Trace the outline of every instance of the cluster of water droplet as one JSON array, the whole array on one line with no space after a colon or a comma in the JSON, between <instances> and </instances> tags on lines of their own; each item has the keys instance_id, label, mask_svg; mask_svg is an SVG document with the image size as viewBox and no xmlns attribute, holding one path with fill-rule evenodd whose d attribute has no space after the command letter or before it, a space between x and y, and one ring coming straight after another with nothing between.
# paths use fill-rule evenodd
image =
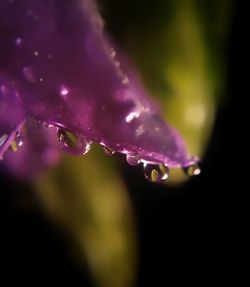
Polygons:
<instances>
[{"instance_id":1,"label":"cluster of water droplet","mask_svg":"<svg viewBox=\"0 0 250 287\"><path fill-rule=\"evenodd\" d=\"M88 153L91 147L92 141L84 137L76 135L62 128L57 128L57 137L60 147L67 152L76 155L84 155ZM134 166L141 164L143 164L144 175L147 180L154 183L166 183L169 176L169 169L166 165L162 164L157 164L149 163L141 159L135 154L127 153L126 156L126 160L129 165ZM195 176L200 174L201 170L198 164L194 161L183 167L183 171L190 177ZM15 138L12 141L9 146L9 150L16 152L23 144L22 136L20 132L16 132ZM102 144L104 152L107 156L112 156L116 153L114 149L103 144ZM0 137L0 147L4 145L8 137L6 134L5 134ZM49 128L54 126L50 124L44 123L44 127Z\"/></svg>"}]
</instances>

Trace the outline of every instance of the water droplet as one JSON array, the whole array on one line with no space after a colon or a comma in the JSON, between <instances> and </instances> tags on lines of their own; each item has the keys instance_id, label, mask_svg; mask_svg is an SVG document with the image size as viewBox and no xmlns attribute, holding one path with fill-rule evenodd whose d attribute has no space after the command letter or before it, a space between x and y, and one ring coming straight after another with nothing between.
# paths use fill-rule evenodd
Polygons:
<instances>
[{"instance_id":1,"label":"water droplet","mask_svg":"<svg viewBox=\"0 0 250 287\"><path fill-rule=\"evenodd\" d=\"M15 140L16 144L18 148L22 146L23 146L23 139L20 133L18 132L17 132Z\"/></svg>"},{"instance_id":2,"label":"water droplet","mask_svg":"<svg viewBox=\"0 0 250 287\"><path fill-rule=\"evenodd\" d=\"M106 155L109 156L113 156L115 154L115 150L109 147L105 146L104 145L103 149Z\"/></svg>"},{"instance_id":3,"label":"water droplet","mask_svg":"<svg viewBox=\"0 0 250 287\"><path fill-rule=\"evenodd\" d=\"M72 133L64 130L62 129L58 129L57 135L60 146L66 151L72 154L77 155L85 155L89 151L91 146L91 142L82 137L79 137Z\"/></svg>"},{"instance_id":4,"label":"water droplet","mask_svg":"<svg viewBox=\"0 0 250 287\"><path fill-rule=\"evenodd\" d=\"M150 182L157 183L163 183L167 180L169 175L169 171L167 167L162 164L156 165L158 164L144 164L144 175Z\"/></svg>"},{"instance_id":5,"label":"water droplet","mask_svg":"<svg viewBox=\"0 0 250 287\"><path fill-rule=\"evenodd\" d=\"M7 134L3 134L0 138L0 147L3 145L8 137L8 135Z\"/></svg>"},{"instance_id":6,"label":"water droplet","mask_svg":"<svg viewBox=\"0 0 250 287\"><path fill-rule=\"evenodd\" d=\"M135 155L127 154L126 157L127 163L132 166L135 166L139 164L140 163L140 159L136 156Z\"/></svg>"},{"instance_id":7,"label":"water droplet","mask_svg":"<svg viewBox=\"0 0 250 287\"><path fill-rule=\"evenodd\" d=\"M20 132L17 131L16 134L16 136L14 140L10 143L9 150L13 151L14 152L18 151L18 150L23 144L23 140L21 135Z\"/></svg>"},{"instance_id":8,"label":"water droplet","mask_svg":"<svg viewBox=\"0 0 250 287\"><path fill-rule=\"evenodd\" d=\"M194 163L188 166L184 167L183 166L184 173L185 171L186 175L190 176L190 177L199 175L201 173L201 169L197 163Z\"/></svg>"}]
</instances>

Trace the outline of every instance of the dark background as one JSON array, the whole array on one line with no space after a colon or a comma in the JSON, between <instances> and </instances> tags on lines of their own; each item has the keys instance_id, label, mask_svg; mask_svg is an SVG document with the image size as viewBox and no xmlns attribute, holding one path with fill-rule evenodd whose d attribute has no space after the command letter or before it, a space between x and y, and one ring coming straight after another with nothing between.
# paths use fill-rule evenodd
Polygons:
<instances>
[{"instance_id":1,"label":"dark background","mask_svg":"<svg viewBox=\"0 0 250 287\"><path fill-rule=\"evenodd\" d=\"M240 158L244 158L247 150L243 147L244 137L240 130L243 126L242 113L244 94L241 75L245 60L245 55L242 51L243 11L238 1L234 10L233 22L227 50L229 62L227 72L225 92L228 98L218 110L216 123L206 155L203 161L202 174L178 189L167 189L158 185L153 185L145 181L139 169L130 168L124 163L123 174L126 180L130 196L136 211L136 217L139 233L140 254L137 281L137 286L166 286L173 280L177 283L181 281L188 283L222 283L235 281L239 282L245 269L237 270L241 262L238 256L245 254L242 250L244 232L249 226L242 227L245 219L243 203L247 189L244 184L243 166ZM10 178L1 171L0 176L0 261L1 265L0 274L1 286L9 286L12 280L16 280L21 284L31 284L35 286L39 283L48 284L66 284L72 286L92 286L89 270L80 270L67 251L68 241L56 227L52 225L42 212L31 190L26 186Z\"/></svg>"}]
</instances>

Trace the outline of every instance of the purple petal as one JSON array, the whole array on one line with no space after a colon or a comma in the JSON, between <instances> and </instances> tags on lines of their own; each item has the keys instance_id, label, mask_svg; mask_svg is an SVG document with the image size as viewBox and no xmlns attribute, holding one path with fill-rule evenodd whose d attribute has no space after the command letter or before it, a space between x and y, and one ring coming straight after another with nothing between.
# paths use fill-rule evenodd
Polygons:
<instances>
[{"instance_id":1,"label":"purple petal","mask_svg":"<svg viewBox=\"0 0 250 287\"><path fill-rule=\"evenodd\" d=\"M162 163L171 167L189 165L192 161L186 151L185 145L180 135L161 118L155 104L151 100L135 75L122 59L118 60L107 37L102 30L102 23L92 1L84 0L27 0L11 1L5 0L1 2L0 19L0 40L1 44L0 61L0 72L13 81L14 93L20 95L26 115L38 120L76 134L86 143L96 142L134 158L138 158L138 162Z\"/></svg>"}]
</instances>

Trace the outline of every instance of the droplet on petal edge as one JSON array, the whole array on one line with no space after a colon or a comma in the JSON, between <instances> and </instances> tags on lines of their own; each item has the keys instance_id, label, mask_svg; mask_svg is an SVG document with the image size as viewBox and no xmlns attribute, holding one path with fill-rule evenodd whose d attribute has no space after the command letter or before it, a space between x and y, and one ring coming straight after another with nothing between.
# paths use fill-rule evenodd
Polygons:
<instances>
[{"instance_id":1,"label":"droplet on petal edge","mask_svg":"<svg viewBox=\"0 0 250 287\"><path fill-rule=\"evenodd\" d=\"M140 159L136 156L135 155L127 154L126 157L127 163L132 166L135 166L139 164L140 163Z\"/></svg>"},{"instance_id":2,"label":"droplet on petal edge","mask_svg":"<svg viewBox=\"0 0 250 287\"><path fill-rule=\"evenodd\" d=\"M19 148L23 145L23 141L21 133L18 131L17 130L16 135L14 139L10 144L9 149L14 152L18 151Z\"/></svg>"},{"instance_id":3,"label":"droplet on petal edge","mask_svg":"<svg viewBox=\"0 0 250 287\"><path fill-rule=\"evenodd\" d=\"M144 169L144 174L145 178L151 182L156 183L165 183L168 178L169 174L169 171L167 167L162 164L148 164L144 163L143 167Z\"/></svg>"},{"instance_id":4,"label":"droplet on petal edge","mask_svg":"<svg viewBox=\"0 0 250 287\"><path fill-rule=\"evenodd\" d=\"M165 181L167 177L167 168L184 167L188 174L198 174L201 169L186 167L198 163L188 155L184 141L177 131L164 121L156 104L150 98L133 68L120 51L116 51L115 46L106 35L100 20L100 16L93 1L86 0L78 1L37 0L31 1L20 0L12 2L12 9L10 9L8 0L1 3L0 16L0 41L3 47L0 51L0 87L0 110L2 115L8 114L11 109L13 116L9 118L3 117L5 122L2 128L0 123L0 156L4 153L15 139L18 124L29 118L34 119L49 126L57 127L59 144L64 150L76 155L82 155L88 152L92 142L106 145L106 154L111 155L115 152L125 154L129 165L144 164L145 176L153 182ZM32 11L32 15L27 18L27 11ZM15 116L20 109L19 117ZM8 131L4 131L7 125ZM10 121L15 117L15 121Z\"/></svg>"},{"instance_id":5,"label":"droplet on petal edge","mask_svg":"<svg viewBox=\"0 0 250 287\"><path fill-rule=\"evenodd\" d=\"M91 141L89 141L84 138L79 137L74 134L70 132L59 128L57 132L58 141L61 148L70 153L74 155L83 155L87 154L90 149L91 145Z\"/></svg>"},{"instance_id":6,"label":"droplet on petal edge","mask_svg":"<svg viewBox=\"0 0 250 287\"><path fill-rule=\"evenodd\" d=\"M0 161L3 160L3 157L6 151L10 150L15 152L23 145L23 141L20 132L24 124L24 122L23 122L19 125L12 131L8 134L4 134L0 136Z\"/></svg>"},{"instance_id":7,"label":"droplet on petal edge","mask_svg":"<svg viewBox=\"0 0 250 287\"><path fill-rule=\"evenodd\" d=\"M113 156L115 154L115 150L109 147L105 146L103 147L104 153L108 156Z\"/></svg>"},{"instance_id":8,"label":"droplet on petal edge","mask_svg":"<svg viewBox=\"0 0 250 287\"><path fill-rule=\"evenodd\" d=\"M183 167L183 169L187 176L191 177L196 176L197 176L201 173L201 169L199 165L197 164L199 163L193 163L188 166Z\"/></svg>"},{"instance_id":9,"label":"droplet on petal edge","mask_svg":"<svg viewBox=\"0 0 250 287\"><path fill-rule=\"evenodd\" d=\"M8 137L8 135L7 134L3 134L0 138L0 147L3 145Z\"/></svg>"}]
</instances>

